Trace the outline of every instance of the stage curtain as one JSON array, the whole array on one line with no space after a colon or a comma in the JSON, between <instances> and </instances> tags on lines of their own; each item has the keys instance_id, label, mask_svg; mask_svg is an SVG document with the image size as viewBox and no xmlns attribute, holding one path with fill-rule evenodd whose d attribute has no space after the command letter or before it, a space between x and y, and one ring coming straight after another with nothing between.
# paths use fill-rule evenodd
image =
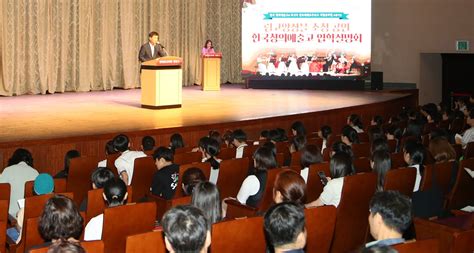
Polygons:
<instances>
[{"instance_id":1,"label":"stage curtain","mask_svg":"<svg viewBox=\"0 0 474 253\"><path fill-rule=\"evenodd\" d=\"M240 1L204 0L99 0L1 0L0 7L0 95L42 94L69 91L109 90L115 88L132 88L139 87L139 72L138 51L141 45L147 41L148 32L154 30L159 32L161 44L165 45L169 54L184 58L183 84L188 85L200 82L200 51L206 39L210 38L224 55L221 76L222 81L240 82L240 33Z\"/></svg>"}]
</instances>

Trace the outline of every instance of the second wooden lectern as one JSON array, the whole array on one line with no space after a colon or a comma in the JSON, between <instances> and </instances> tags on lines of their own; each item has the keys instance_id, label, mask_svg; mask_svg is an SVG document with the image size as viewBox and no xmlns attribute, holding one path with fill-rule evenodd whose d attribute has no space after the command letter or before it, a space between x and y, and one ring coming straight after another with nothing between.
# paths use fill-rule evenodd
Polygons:
<instances>
[{"instance_id":1,"label":"second wooden lectern","mask_svg":"<svg viewBox=\"0 0 474 253\"><path fill-rule=\"evenodd\" d=\"M220 91L220 68L222 55L220 52L215 54L210 54L202 55L202 90L207 91Z\"/></svg>"},{"instance_id":2,"label":"second wooden lectern","mask_svg":"<svg viewBox=\"0 0 474 253\"><path fill-rule=\"evenodd\" d=\"M159 58L142 63L141 68L141 104L143 108L154 109L176 108L181 107L182 103L182 58L169 56Z\"/></svg>"}]
</instances>

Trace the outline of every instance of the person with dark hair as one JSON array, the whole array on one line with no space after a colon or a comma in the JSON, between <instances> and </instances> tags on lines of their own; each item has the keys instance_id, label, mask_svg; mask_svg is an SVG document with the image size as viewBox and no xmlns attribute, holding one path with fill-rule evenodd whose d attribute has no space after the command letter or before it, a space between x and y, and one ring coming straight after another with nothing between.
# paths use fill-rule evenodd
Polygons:
<instances>
[{"instance_id":1,"label":"person with dark hair","mask_svg":"<svg viewBox=\"0 0 474 253\"><path fill-rule=\"evenodd\" d=\"M332 146L332 150L330 155L331 157L335 154L340 152L348 154L353 160L353 155L352 148L348 145L347 145L341 141L335 141Z\"/></svg>"},{"instance_id":2,"label":"person with dark hair","mask_svg":"<svg viewBox=\"0 0 474 253\"><path fill-rule=\"evenodd\" d=\"M363 127L363 125L360 116L356 114L351 114L347 119L347 125L348 125L354 129L357 133L361 133L364 132Z\"/></svg>"},{"instance_id":3,"label":"person with dark hair","mask_svg":"<svg viewBox=\"0 0 474 253\"><path fill-rule=\"evenodd\" d=\"M130 185L132 181L134 166L134 162L136 158L146 157L145 153L141 151L130 151L130 144L129 139L125 134L120 134L113 139L114 147L116 151L120 152L121 155L115 160L115 166L117 169L119 175L124 182L128 185Z\"/></svg>"},{"instance_id":4,"label":"person with dark hair","mask_svg":"<svg viewBox=\"0 0 474 253\"><path fill-rule=\"evenodd\" d=\"M254 169L251 174L246 177L241 186L237 195L237 199L240 203L255 207L260 201L264 191L267 180L267 170L272 169L277 167L276 159L273 151L269 149L264 147L259 147L255 152L253 157L254 161Z\"/></svg>"},{"instance_id":5,"label":"person with dark hair","mask_svg":"<svg viewBox=\"0 0 474 253\"><path fill-rule=\"evenodd\" d=\"M458 134L455 136L456 143L461 144L465 149L469 142L474 142L474 107L471 107L467 119L466 123L470 126L470 128L466 130L462 136Z\"/></svg>"},{"instance_id":6,"label":"person with dark hair","mask_svg":"<svg viewBox=\"0 0 474 253\"><path fill-rule=\"evenodd\" d=\"M307 237L305 225L305 215L303 207L294 203L288 202L283 202L272 207L265 213L264 220L264 230L267 243L267 249L276 253L290 252L299 253L305 253L304 248L306 244L306 237Z\"/></svg>"},{"instance_id":7,"label":"person with dark hair","mask_svg":"<svg viewBox=\"0 0 474 253\"><path fill-rule=\"evenodd\" d=\"M358 252L361 253L398 253L398 251L389 246L372 246L374 247L360 249Z\"/></svg>"},{"instance_id":8,"label":"person with dark hair","mask_svg":"<svg viewBox=\"0 0 474 253\"><path fill-rule=\"evenodd\" d=\"M236 153L235 158L242 158L243 156L245 147L248 146L246 142L247 140L247 136L245 132L241 129L236 129L238 130L234 130L232 134L232 143L236 148Z\"/></svg>"},{"instance_id":9,"label":"person with dark hair","mask_svg":"<svg viewBox=\"0 0 474 253\"><path fill-rule=\"evenodd\" d=\"M171 253L183 253L187 252L206 253L211 243L211 224L200 209L191 205L181 205L173 208L166 212L162 220L163 230L165 243L167 250Z\"/></svg>"},{"instance_id":10,"label":"person with dark hair","mask_svg":"<svg viewBox=\"0 0 474 253\"><path fill-rule=\"evenodd\" d=\"M105 146L105 151L106 159L103 160L99 162L97 167L107 167L107 157L110 155L118 153L118 151L116 151L113 144L113 140L111 140L107 142Z\"/></svg>"},{"instance_id":11,"label":"person with dark hair","mask_svg":"<svg viewBox=\"0 0 474 253\"><path fill-rule=\"evenodd\" d=\"M111 170L105 167L98 167L92 172L91 177L92 185L92 189L102 189L106 183L115 178L115 176ZM85 212L87 209L88 199L87 195L86 195L80 205L79 210Z\"/></svg>"},{"instance_id":12,"label":"person with dark hair","mask_svg":"<svg viewBox=\"0 0 474 253\"><path fill-rule=\"evenodd\" d=\"M400 141L402 137L403 133L401 128L397 125L399 124L391 124L387 126L385 130L385 135L387 140L395 140L396 142L396 147L395 151L398 152L399 152L401 147L398 145L400 145Z\"/></svg>"},{"instance_id":13,"label":"person with dark hair","mask_svg":"<svg viewBox=\"0 0 474 253\"><path fill-rule=\"evenodd\" d=\"M210 223L213 224L221 221L223 217L222 215L222 211L220 195L219 191L216 185L206 181L204 181L197 184L194 189L192 193L192 198L191 203L196 207L202 210L205 216Z\"/></svg>"},{"instance_id":14,"label":"person with dark hair","mask_svg":"<svg viewBox=\"0 0 474 253\"><path fill-rule=\"evenodd\" d=\"M224 142L227 148L228 147L232 147L233 143L232 145L233 138L232 135L232 131L230 130L226 130L223 135L222 138L222 139Z\"/></svg>"},{"instance_id":15,"label":"person with dark hair","mask_svg":"<svg viewBox=\"0 0 474 253\"><path fill-rule=\"evenodd\" d=\"M382 128L380 127L374 126L369 128L368 133L369 141L372 142L375 140L380 139L385 139L386 137L384 132Z\"/></svg>"},{"instance_id":16,"label":"person with dark hair","mask_svg":"<svg viewBox=\"0 0 474 253\"><path fill-rule=\"evenodd\" d=\"M414 140L408 140L405 144L404 148L403 149L405 162L407 163L409 167L413 167L417 170L414 188L414 192L418 191L419 189L422 178L423 172L424 170L423 163L425 156L425 149L422 144L419 143Z\"/></svg>"},{"instance_id":17,"label":"person with dark hair","mask_svg":"<svg viewBox=\"0 0 474 253\"><path fill-rule=\"evenodd\" d=\"M148 38L149 41L141 46L139 53L138 58L140 62L144 62L148 61L161 57L167 56L167 54L165 50L164 51L164 46L161 45L159 41L159 35L157 32L153 31L149 33Z\"/></svg>"},{"instance_id":18,"label":"person with dark hair","mask_svg":"<svg viewBox=\"0 0 474 253\"><path fill-rule=\"evenodd\" d=\"M274 143L276 143L280 141L280 139L279 132L275 129L273 129L268 132L268 141L270 141Z\"/></svg>"},{"instance_id":19,"label":"person with dark hair","mask_svg":"<svg viewBox=\"0 0 474 253\"><path fill-rule=\"evenodd\" d=\"M318 132L318 136L323 139L323 141L321 149L321 155L327 147L328 142L329 138L332 133L332 129L329 126L325 125L323 126L322 126Z\"/></svg>"},{"instance_id":20,"label":"person with dark hair","mask_svg":"<svg viewBox=\"0 0 474 253\"><path fill-rule=\"evenodd\" d=\"M382 126L384 122L384 121L383 117L379 115L375 115L372 119L371 122L371 126L373 126L382 127Z\"/></svg>"},{"instance_id":21,"label":"person with dark hair","mask_svg":"<svg viewBox=\"0 0 474 253\"><path fill-rule=\"evenodd\" d=\"M391 158L390 153L384 150L379 150L374 152L373 151L370 163L373 172L377 174L377 183L376 190L379 191L383 191L386 173L391 169Z\"/></svg>"},{"instance_id":22,"label":"person with dark hair","mask_svg":"<svg viewBox=\"0 0 474 253\"><path fill-rule=\"evenodd\" d=\"M84 221L79 211L72 200L62 195L55 195L46 202L41 216L40 217L38 227L39 232L44 241L54 243L61 240L66 240L74 242L79 242L83 229L83 223Z\"/></svg>"},{"instance_id":23,"label":"person with dark hair","mask_svg":"<svg viewBox=\"0 0 474 253\"><path fill-rule=\"evenodd\" d=\"M214 49L212 40L208 39L205 43L201 51L201 55L214 54L215 54L215 50Z\"/></svg>"},{"instance_id":24,"label":"person with dark hair","mask_svg":"<svg viewBox=\"0 0 474 253\"><path fill-rule=\"evenodd\" d=\"M86 253L85 249L77 242L73 242L66 240L59 240L51 245L48 249L47 253Z\"/></svg>"},{"instance_id":25,"label":"person with dark hair","mask_svg":"<svg viewBox=\"0 0 474 253\"><path fill-rule=\"evenodd\" d=\"M191 167L186 170L183 174L182 183L182 188L185 196L187 196L192 195L194 189L197 184L206 180L205 176L201 169L200 169L196 167Z\"/></svg>"},{"instance_id":26,"label":"person with dark hair","mask_svg":"<svg viewBox=\"0 0 474 253\"><path fill-rule=\"evenodd\" d=\"M222 144L223 139L222 139L221 135L218 131L214 130L210 130L208 136L210 138L218 142L219 146L223 145Z\"/></svg>"},{"instance_id":27,"label":"person with dark hair","mask_svg":"<svg viewBox=\"0 0 474 253\"><path fill-rule=\"evenodd\" d=\"M145 152L146 151L153 151L153 150L155 147L155 139L151 136L144 136L142 139L141 149Z\"/></svg>"},{"instance_id":28,"label":"person with dark hair","mask_svg":"<svg viewBox=\"0 0 474 253\"><path fill-rule=\"evenodd\" d=\"M301 168L300 174L304 180L305 184L307 182L309 171L309 167L313 164L315 164L323 162L323 158L320 151L318 147L314 145L309 145L302 149L300 162Z\"/></svg>"},{"instance_id":29,"label":"person with dark hair","mask_svg":"<svg viewBox=\"0 0 474 253\"><path fill-rule=\"evenodd\" d=\"M371 149L371 154L372 154L378 151L382 151L390 153L390 148L386 139L382 138L378 139L376 139L372 142Z\"/></svg>"},{"instance_id":30,"label":"person with dark hair","mask_svg":"<svg viewBox=\"0 0 474 253\"><path fill-rule=\"evenodd\" d=\"M174 195L178 185L179 173L179 166L173 163L174 156L172 150L165 147L160 147L155 150L155 152L153 156L157 170L154 174L152 179L151 188L151 192L155 195L163 198L167 200L171 199Z\"/></svg>"},{"instance_id":31,"label":"person with dark hair","mask_svg":"<svg viewBox=\"0 0 474 253\"><path fill-rule=\"evenodd\" d=\"M407 126L403 135L405 137L413 137L417 139L417 140L421 140L421 137L423 128L422 124L421 124L415 120L409 120Z\"/></svg>"},{"instance_id":32,"label":"person with dark hair","mask_svg":"<svg viewBox=\"0 0 474 253\"><path fill-rule=\"evenodd\" d=\"M293 202L302 205L306 204L306 183L303 179L299 174L292 170L285 170L277 175L273 187L273 198L275 203L288 202Z\"/></svg>"},{"instance_id":33,"label":"person with dark hair","mask_svg":"<svg viewBox=\"0 0 474 253\"><path fill-rule=\"evenodd\" d=\"M68 176L70 164L70 160L74 158L80 157L80 152L76 150L70 150L66 153L64 161L64 169L55 175L54 178L67 178Z\"/></svg>"},{"instance_id":34,"label":"person with dark hair","mask_svg":"<svg viewBox=\"0 0 474 253\"><path fill-rule=\"evenodd\" d=\"M300 121L295 121L291 126L292 135L295 137L298 136L306 136L306 130L302 122Z\"/></svg>"},{"instance_id":35,"label":"person with dark hair","mask_svg":"<svg viewBox=\"0 0 474 253\"><path fill-rule=\"evenodd\" d=\"M376 241L365 244L366 248L377 246L389 246L405 242L402 236L405 230L410 226L412 217L412 205L409 198L395 191L383 191L381 192L376 192L373 197L369 205L369 209L370 213L368 218L369 222L370 232L373 237Z\"/></svg>"},{"instance_id":36,"label":"person with dark hair","mask_svg":"<svg viewBox=\"0 0 474 253\"><path fill-rule=\"evenodd\" d=\"M264 130L260 132L259 141L264 141L268 140L269 135L269 131L268 130Z\"/></svg>"},{"instance_id":37,"label":"person with dark hair","mask_svg":"<svg viewBox=\"0 0 474 253\"><path fill-rule=\"evenodd\" d=\"M220 163L222 160L218 158L217 157L220 151L220 147L219 143L215 140L208 137L204 137L200 139L199 149L202 154L202 158L201 162L209 162L211 166L211 171L210 175L209 180L212 183L217 184L219 173Z\"/></svg>"},{"instance_id":38,"label":"person with dark hair","mask_svg":"<svg viewBox=\"0 0 474 253\"><path fill-rule=\"evenodd\" d=\"M305 135L297 135L292 139L291 144L289 148L290 153L293 153L303 149L306 145L307 144L307 140Z\"/></svg>"},{"instance_id":39,"label":"person with dark hair","mask_svg":"<svg viewBox=\"0 0 474 253\"><path fill-rule=\"evenodd\" d=\"M174 154L175 152L175 150L179 148L183 148L185 146L184 141L181 135L182 134L176 133L172 135L171 134L169 148L171 149Z\"/></svg>"},{"instance_id":40,"label":"person with dark hair","mask_svg":"<svg viewBox=\"0 0 474 253\"><path fill-rule=\"evenodd\" d=\"M336 207L338 206L341 198L342 190L344 181L344 177L353 174L353 168L352 159L347 153L340 152L333 155L330 161L330 169L331 177L327 177L328 181L318 199L306 205L306 207L310 207L328 205L333 205Z\"/></svg>"},{"instance_id":41,"label":"person with dark hair","mask_svg":"<svg viewBox=\"0 0 474 253\"><path fill-rule=\"evenodd\" d=\"M344 128L343 126L341 137L341 141L350 146L354 143L358 144L359 143L360 143L358 134L356 130L352 127L348 125L347 124Z\"/></svg>"},{"instance_id":42,"label":"person with dark hair","mask_svg":"<svg viewBox=\"0 0 474 253\"><path fill-rule=\"evenodd\" d=\"M9 183L11 188L10 189L10 198L9 209L8 211L11 216L15 217L19 210L19 206L17 205L17 201L24 198L24 187L26 182L34 180L39 174L37 170L33 168L33 159L31 154L28 150L20 148L16 150L11 157L8 162L8 167L5 168L0 176L0 183Z\"/></svg>"},{"instance_id":43,"label":"person with dark hair","mask_svg":"<svg viewBox=\"0 0 474 253\"><path fill-rule=\"evenodd\" d=\"M114 207L123 205L127 199L128 195L127 190L127 186L122 180L114 178L114 179L107 182L104 187L103 197L108 207ZM86 241L101 240L102 236L103 223L104 215L100 214L91 219L87 224L85 228L84 235L84 240Z\"/></svg>"},{"instance_id":44,"label":"person with dark hair","mask_svg":"<svg viewBox=\"0 0 474 253\"><path fill-rule=\"evenodd\" d=\"M287 138L286 130L282 128L277 128L274 130L276 130L278 134L277 138L279 143L280 142L288 141L288 136Z\"/></svg>"}]
</instances>

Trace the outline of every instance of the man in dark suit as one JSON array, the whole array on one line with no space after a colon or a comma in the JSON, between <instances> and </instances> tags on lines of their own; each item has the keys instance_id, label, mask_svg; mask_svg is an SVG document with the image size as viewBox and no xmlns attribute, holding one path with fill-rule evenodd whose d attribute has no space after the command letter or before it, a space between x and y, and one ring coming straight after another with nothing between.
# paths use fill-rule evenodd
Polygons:
<instances>
[{"instance_id":1,"label":"man in dark suit","mask_svg":"<svg viewBox=\"0 0 474 253\"><path fill-rule=\"evenodd\" d=\"M141 46L139 54L139 58L140 62L143 62L158 58L158 57L162 57L167 56L167 54L163 47L159 42L158 40L159 36L157 32L153 31L149 33L149 42L146 43Z\"/></svg>"}]
</instances>

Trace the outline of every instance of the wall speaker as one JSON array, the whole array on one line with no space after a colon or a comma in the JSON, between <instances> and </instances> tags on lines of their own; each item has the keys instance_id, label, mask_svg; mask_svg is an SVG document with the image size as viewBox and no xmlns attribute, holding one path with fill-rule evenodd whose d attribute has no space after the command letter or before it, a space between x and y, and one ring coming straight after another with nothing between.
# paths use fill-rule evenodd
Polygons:
<instances>
[{"instance_id":1,"label":"wall speaker","mask_svg":"<svg viewBox=\"0 0 474 253\"><path fill-rule=\"evenodd\" d=\"M383 72L371 72L371 90L382 90L383 88Z\"/></svg>"}]
</instances>

